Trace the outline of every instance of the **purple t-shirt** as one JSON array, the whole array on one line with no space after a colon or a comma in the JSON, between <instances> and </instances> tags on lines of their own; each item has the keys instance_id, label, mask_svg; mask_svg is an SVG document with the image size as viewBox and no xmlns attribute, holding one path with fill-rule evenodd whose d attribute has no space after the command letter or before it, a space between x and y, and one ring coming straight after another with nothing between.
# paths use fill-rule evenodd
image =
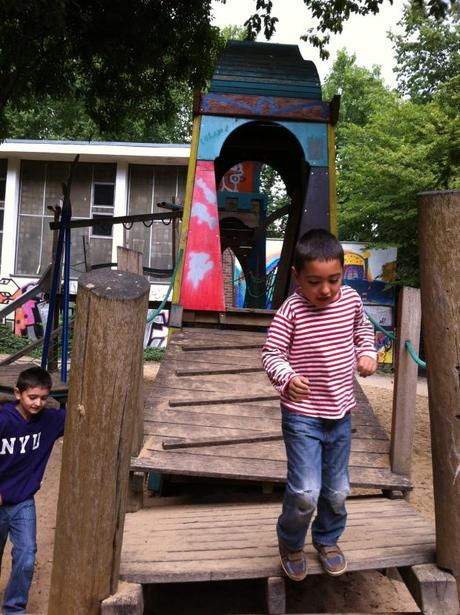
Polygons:
<instances>
[{"instance_id":1,"label":"purple t-shirt","mask_svg":"<svg viewBox=\"0 0 460 615\"><path fill-rule=\"evenodd\" d=\"M65 409L44 408L29 420L24 419L16 408L17 403L11 402L0 407L0 492L4 504L15 504L23 501L31 497L39 490L45 469L55 441L64 434Z\"/></svg>"}]
</instances>

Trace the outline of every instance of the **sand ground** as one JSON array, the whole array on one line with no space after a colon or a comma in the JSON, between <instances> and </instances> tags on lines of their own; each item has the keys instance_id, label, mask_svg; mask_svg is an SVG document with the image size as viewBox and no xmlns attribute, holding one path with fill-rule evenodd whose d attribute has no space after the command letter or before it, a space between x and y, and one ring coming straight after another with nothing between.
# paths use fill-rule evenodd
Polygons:
<instances>
[{"instance_id":1,"label":"sand ground","mask_svg":"<svg viewBox=\"0 0 460 615\"><path fill-rule=\"evenodd\" d=\"M363 611L367 613L414 612L418 610L402 582L390 579L379 572L366 573L348 573L335 580L312 577L301 584L288 583L287 596L288 611L292 613L324 612L343 613L353 611ZM187 614L211 614L249 612L261 612L263 602L257 595L263 596L262 588L256 583L242 583L236 592L234 583L209 586L193 584L178 591L171 588L157 591L152 599L156 606L151 606L147 612L152 615ZM36 568L28 606L28 613L42 615L46 613L50 582L53 552L53 544L62 448L62 440L56 443L46 471L42 487L36 497L38 517L38 548ZM430 519L434 518L428 401L426 394L426 384L421 380L417 396L416 423L412 469L414 489L410 496L410 502L420 514ZM391 376L384 376L360 381L382 425L388 432L391 424L392 389L393 382ZM9 573L9 551L8 546L5 552L0 583L0 594L3 593ZM145 386L150 386L156 374L158 364L147 363L145 367Z\"/></svg>"}]
</instances>

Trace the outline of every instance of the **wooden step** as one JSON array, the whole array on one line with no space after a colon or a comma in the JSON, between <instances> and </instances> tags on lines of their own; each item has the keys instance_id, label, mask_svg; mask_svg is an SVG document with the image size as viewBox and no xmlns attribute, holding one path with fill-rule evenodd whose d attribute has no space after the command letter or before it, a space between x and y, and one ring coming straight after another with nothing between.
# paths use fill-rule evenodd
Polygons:
<instances>
[{"instance_id":1,"label":"wooden step","mask_svg":"<svg viewBox=\"0 0 460 615\"><path fill-rule=\"evenodd\" d=\"M167 506L141 510L126 516L121 562L120 576L124 580L137 583L162 583L266 578L281 576L275 527L281 504L237 504L233 505L201 505ZM422 518L405 500L391 500L382 498L357 498L349 500L347 528L340 543L347 557L349 571L389 568L434 562L435 550L434 524ZM309 574L323 574L317 555L310 543L305 546L308 563Z\"/></svg>"}]
</instances>

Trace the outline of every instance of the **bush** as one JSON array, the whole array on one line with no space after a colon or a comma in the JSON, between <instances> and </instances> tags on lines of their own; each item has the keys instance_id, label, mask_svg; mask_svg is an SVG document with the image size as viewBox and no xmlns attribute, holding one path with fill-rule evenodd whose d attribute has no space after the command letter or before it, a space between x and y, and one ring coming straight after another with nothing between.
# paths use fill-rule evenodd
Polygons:
<instances>
[{"instance_id":1,"label":"bush","mask_svg":"<svg viewBox=\"0 0 460 615\"><path fill-rule=\"evenodd\" d=\"M144 360L147 361L157 361L157 362L161 361L164 356L165 352L165 349L152 347L148 347L144 349Z\"/></svg>"},{"instance_id":2,"label":"bush","mask_svg":"<svg viewBox=\"0 0 460 615\"><path fill-rule=\"evenodd\" d=\"M5 354L13 354L21 350L30 344L31 342L28 338L16 336L8 325L2 324L0 326L0 353Z\"/></svg>"}]
</instances>

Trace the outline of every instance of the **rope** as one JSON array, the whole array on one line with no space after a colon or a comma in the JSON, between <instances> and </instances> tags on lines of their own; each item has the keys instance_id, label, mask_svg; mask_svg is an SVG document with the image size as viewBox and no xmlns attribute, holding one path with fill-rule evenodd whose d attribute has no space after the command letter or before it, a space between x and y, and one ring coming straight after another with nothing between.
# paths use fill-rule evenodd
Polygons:
<instances>
[{"instance_id":1,"label":"rope","mask_svg":"<svg viewBox=\"0 0 460 615\"><path fill-rule=\"evenodd\" d=\"M184 250L180 249L177 255L177 257L168 289L165 296L159 306L154 311L151 315L147 317L147 323L151 322L160 314L167 302L172 289L174 285L176 275L178 271L182 256L183 251Z\"/></svg>"},{"instance_id":2,"label":"rope","mask_svg":"<svg viewBox=\"0 0 460 615\"><path fill-rule=\"evenodd\" d=\"M426 368L426 364L417 354L410 340L405 340L405 346L410 356L417 365L425 369ZM389 338L395 342L397 341L397 337L391 332L386 330L367 313L366 315L374 327L382 332Z\"/></svg>"},{"instance_id":3,"label":"rope","mask_svg":"<svg viewBox=\"0 0 460 615\"><path fill-rule=\"evenodd\" d=\"M426 368L426 362L423 361L416 353L410 340L405 340L405 345L411 357L417 365L423 368Z\"/></svg>"},{"instance_id":4,"label":"rope","mask_svg":"<svg viewBox=\"0 0 460 615\"><path fill-rule=\"evenodd\" d=\"M366 312L367 317L375 328L382 332L391 340L396 342L397 339L395 335L391 332L385 329L374 319Z\"/></svg>"}]
</instances>

